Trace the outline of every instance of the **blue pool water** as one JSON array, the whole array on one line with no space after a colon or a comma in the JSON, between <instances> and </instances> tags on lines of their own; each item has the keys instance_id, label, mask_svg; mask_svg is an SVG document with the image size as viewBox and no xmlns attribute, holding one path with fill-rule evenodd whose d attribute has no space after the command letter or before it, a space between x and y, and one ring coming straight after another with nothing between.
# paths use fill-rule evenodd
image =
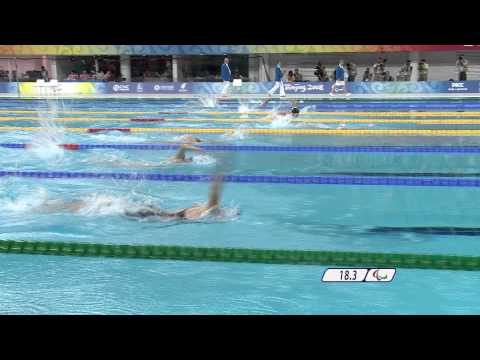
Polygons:
<instances>
[{"instance_id":1,"label":"blue pool water","mask_svg":"<svg viewBox=\"0 0 480 360\"><path fill-rule=\"evenodd\" d=\"M209 184L203 183L80 179L46 179L2 177L0 181L0 240L46 240L127 244L158 244L283 249L358 251L425 254L480 255L479 237L457 235L441 236L407 232L375 234L368 231L375 227L453 226L458 227L479 227L478 188L384 186L259 184L226 183L221 202L228 211L225 219L184 223L131 220L122 215L124 209L133 204L155 204L168 209L182 208L206 200ZM479 291L474 288L480 273L472 272L399 269L395 280L388 284L323 284L321 279L325 266L307 266L244 264L14 255L0 255L0 313L185 314L467 314L480 312ZM233 114L211 115L209 111L258 111L258 101L214 103L194 100L163 101L155 100L5 100L0 100L1 117L40 117L43 121L0 121L0 126L41 126L43 131L0 131L0 144L31 144L28 149L0 148L1 170L31 171L112 172L194 174L210 174L217 170L237 175L314 175L352 173L391 173L395 175L434 173L443 176L479 176L478 154L420 153L222 152L195 153L192 164L170 165L163 162L176 151L100 149L73 151L61 149L56 144L161 144L178 139L179 134L148 132L129 133L113 132L97 134L66 132L63 127L89 127L308 128L337 128L340 124L292 124L280 116L272 123L227 123L197 122L143 123L105 120L109 118L155 117L176 118L258 118L258 115ZM248 135L238 132L231 135L198 134L202 138L230 145L274 145L279 146L330 145L334 146L369 145L421 146L432 145L464 146L479 145L476 137L293 135ZM480 103L473 100L437 101L312 101L301 104L308 111L407 111L411 109L429 111L476 110ZM89 206L77 214L40 212L42 203L49 199L83 199ZM357 124L346 123L342 128L395 129L477 129L476 125ZM66 117L98 117L97 121L55 123L53 119ZM288 109L288 103L274 101L260 111ZM72 111L104 111L110 114L71 114ZM25 114L23 110L47 110L55 113ZM154 114L172 112L202 112L206 114ZM363 117L338 114L339 118L358 119ZM302 114L302 118L322 118L318 115ZM117 114L127 112L152 112L152 114Z\"/></svg>"}]
</instances>

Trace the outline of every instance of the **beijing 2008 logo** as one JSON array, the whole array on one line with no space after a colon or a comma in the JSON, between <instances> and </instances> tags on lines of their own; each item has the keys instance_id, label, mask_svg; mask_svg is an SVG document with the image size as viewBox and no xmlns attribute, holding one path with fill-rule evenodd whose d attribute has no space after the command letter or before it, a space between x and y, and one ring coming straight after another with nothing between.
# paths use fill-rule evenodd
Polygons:
<instances>
[{"instance_id":1,"label":"beijing 2008 logo","mask_svg":"<svg viewBox=\"0 0 480 360\"><path fill-rule=\"evenodd\" d=\"M115 84L114 84L112 88L114 92L115 90L115 92L119 91L119 85Z\"/></svg>"}]
</instances>

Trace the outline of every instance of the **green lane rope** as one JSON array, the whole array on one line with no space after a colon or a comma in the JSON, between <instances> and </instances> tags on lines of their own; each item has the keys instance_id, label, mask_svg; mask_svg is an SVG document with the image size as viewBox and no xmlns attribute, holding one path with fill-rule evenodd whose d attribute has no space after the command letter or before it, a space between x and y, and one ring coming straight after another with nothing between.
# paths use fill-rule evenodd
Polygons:
<instances>
[{"instance_id":1,"label":"green lane rope","mask_svg":"<svg viewBox=\"0 0 480 360\"><path fill-rule=\"evenodd\" d=\"M20 241L0 240L0 253L77 256L151 259L202 261L209 261L300 265L329 265L336 266L385 267L448 270L480 271L480 256L423 255L415 254L354 252L290 250L198 247L154 245L121 245L86 243L55 242L39 241Z\"/></svg>"}]
</instances>

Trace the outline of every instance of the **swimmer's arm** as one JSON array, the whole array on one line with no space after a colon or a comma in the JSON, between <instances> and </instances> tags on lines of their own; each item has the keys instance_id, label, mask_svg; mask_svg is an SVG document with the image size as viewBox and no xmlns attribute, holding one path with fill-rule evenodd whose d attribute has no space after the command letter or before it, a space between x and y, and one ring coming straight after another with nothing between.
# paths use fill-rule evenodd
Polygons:
<instances>
[{"instance_id":1,"label":"swimmer's arm","mask_svg":"<svg viewBox=\"0 0 480 360\"><path fill-rule=\"evenodd\" d=\"M213 183L210 190L207 206L208 209L215 208L219 207L220 199L220 195L222 186L222 182L223 178L220 176L218 176Z\"/></svg>"}]
</instances>

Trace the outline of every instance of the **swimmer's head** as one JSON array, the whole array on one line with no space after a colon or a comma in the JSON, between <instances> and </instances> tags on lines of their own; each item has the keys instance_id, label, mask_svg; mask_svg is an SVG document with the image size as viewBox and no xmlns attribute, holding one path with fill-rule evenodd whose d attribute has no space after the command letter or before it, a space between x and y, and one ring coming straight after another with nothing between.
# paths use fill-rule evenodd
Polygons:
<instances>
[{"instance_id":1,"label":"swimmer's head","mask_svg":"<svg viewBox=\"0 0 480 360\"><path fill-rule=\"evenodd\" d=\"M297 107L293 107L291 111L293 117L298 117L298 116L300 112L298 108Z\"/></svg>"}]
</instances>

